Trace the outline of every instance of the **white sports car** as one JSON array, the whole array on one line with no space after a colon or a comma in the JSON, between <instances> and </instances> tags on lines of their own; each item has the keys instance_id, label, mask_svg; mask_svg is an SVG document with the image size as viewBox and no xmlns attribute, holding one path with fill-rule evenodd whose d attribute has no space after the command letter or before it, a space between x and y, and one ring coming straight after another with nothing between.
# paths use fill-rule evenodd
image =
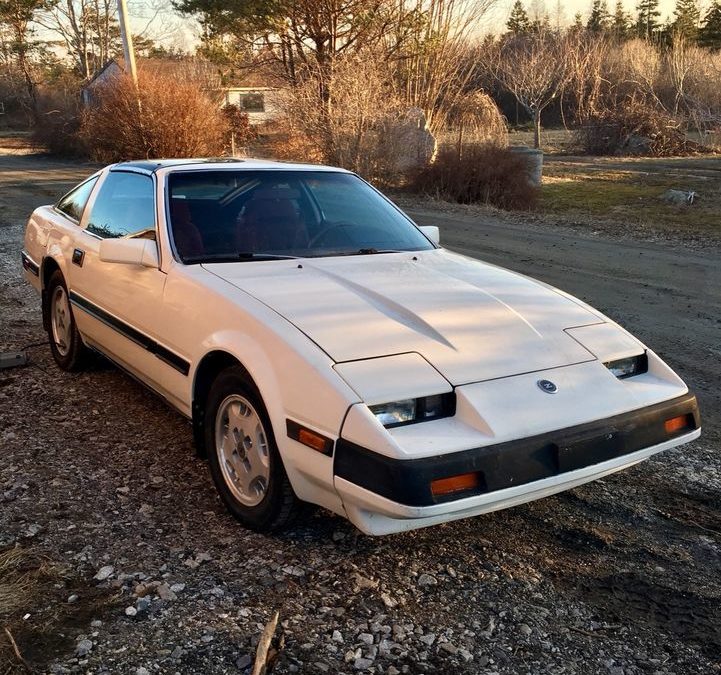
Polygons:
<instances>
[{"instance_id":1,"label":"white sports car","mask_svg":"<svg viewBox=\"0 0 721 675\"><path fill-rule=\"evenodd\" d=\"M540 498L607 475L700 436L697 402L684 383L659 357L616 324L581 301L543 283L438 247L438 228L418 226L360 177L341 169L250 160L163 160L121 163L100 170L52 205L36 208L27 225L22 260L27 278L41 294L43 317L56 363L65 371L80 369L89 350L97 350L154 390L192 422L197 448L208 457L214 483L229 510L247 527L266 531L285 525L303 502L315 503L346 517L367 534L386 534L472 516Z\"/></svg>"}]
</instances>

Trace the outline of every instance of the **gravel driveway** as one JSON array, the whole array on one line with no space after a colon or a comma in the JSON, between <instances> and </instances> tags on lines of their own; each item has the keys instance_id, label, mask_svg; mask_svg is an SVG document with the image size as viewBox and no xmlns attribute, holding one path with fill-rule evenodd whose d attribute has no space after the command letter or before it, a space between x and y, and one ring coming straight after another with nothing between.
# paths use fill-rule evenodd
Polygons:
<instances>
[{"instance_id":1,"label":"gravel driveway","mask_svg":"<svg viewBox=\"0 0 721 675\"><path fill-rule=\"evenodd\" d=\"M250 673L259 635L276 610L281 614L274 642L274 673L607 673L611 675L721 672L721 433L721 251L669 242L645 242L622 236L522 223L483 211L435 209L427 204L410 209L421 223L439 225L448 247L538 277L585 299L625 325L669 361L699 395L705 430L701 440L604 480L510 510L411 533L376 539L360 535L347 521L318 510L289 532L267 538L241 529L219 503L205 464L195 457L189 424L135 382L103 362L87 373L69 376L54 367L41 325L38 299L21 277L19 252L25 218L34 207L53 200L93 168L33 156L1 155L0 160L0 351L28 347L32 366L0 372L0 549L16 546L25 557L26 578L35 582L0 622L0 673L26 672L7 635L32 671L62 673Z\"/></svg>"}]
</instances>

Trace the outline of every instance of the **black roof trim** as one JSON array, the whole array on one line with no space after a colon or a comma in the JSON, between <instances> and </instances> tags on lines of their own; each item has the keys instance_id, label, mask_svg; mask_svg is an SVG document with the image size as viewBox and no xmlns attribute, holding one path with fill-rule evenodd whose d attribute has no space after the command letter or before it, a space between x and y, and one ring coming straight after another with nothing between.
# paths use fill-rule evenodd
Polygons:
<instances>
[{"instance_id":1,"label":"black roof trim","mask_svg":"<svg viewBox=\"0 0 721 675\"><path fill-rule=\"evenodd\" d=\"M163 168L187 165L195 165L225 163L231 164L244 162L245 160L237 158L224 157L222 158L179 159L147 160L141 160L124 162L116 164L110 171L134 170L146 173L153 173L158 170Z\"/></svg>"}]
</instances>

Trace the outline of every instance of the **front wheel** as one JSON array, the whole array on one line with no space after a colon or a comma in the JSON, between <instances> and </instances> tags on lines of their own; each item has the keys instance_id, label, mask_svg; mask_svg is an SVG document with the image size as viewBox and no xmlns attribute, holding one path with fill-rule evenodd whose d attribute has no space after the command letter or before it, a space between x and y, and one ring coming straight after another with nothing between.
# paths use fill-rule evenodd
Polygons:
<instances>
[{"instance_id":1,"label":"front wheel","mask_svg":"<svg viewBox=\"0 0 721 675\"><path fill-rule=\"evenodd\" d=\"M217 489L227 508L244 526L257 531L265 532L279 529L292 522L299 509L299 502L293 491L283 466L275 441L267 412L259 394L240 367L232 367L222 372L212 385L206 404L205 415L205 445L207 449L211 474Z\"/></svg>"},{"instance_id":2,"label":"front wheel","mask_svg":"<svg viewBox=\"0 0 721 675\"><path fill-rule=\"evenodd\" d=\"M58 366L63 370L72 372L80 370L87 364L88 352L77 329L69 299L68 290L61 272L57 269L50 278L47 288L47 307L45 308L47 319L48 335L52 354Z\"/></svg>"}]
</instances>

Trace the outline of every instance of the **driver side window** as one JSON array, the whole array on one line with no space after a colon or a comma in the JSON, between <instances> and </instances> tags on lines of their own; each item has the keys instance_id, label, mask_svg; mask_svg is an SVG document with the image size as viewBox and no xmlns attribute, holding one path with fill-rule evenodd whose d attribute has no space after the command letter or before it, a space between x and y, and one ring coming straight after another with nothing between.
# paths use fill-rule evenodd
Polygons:
<instances>
[{"instance_id":1,"label":"driver side window","mask_svg":"<svg viewBox=\"0 0 721 675\"><path fill-rule=\"evenodd\" d=\"M155 209L152 177L136 173L117 171L111 171L101 186L88 220L87 231L103 238L142 238L155 239Z\"/></svg>"}]
</instances>

